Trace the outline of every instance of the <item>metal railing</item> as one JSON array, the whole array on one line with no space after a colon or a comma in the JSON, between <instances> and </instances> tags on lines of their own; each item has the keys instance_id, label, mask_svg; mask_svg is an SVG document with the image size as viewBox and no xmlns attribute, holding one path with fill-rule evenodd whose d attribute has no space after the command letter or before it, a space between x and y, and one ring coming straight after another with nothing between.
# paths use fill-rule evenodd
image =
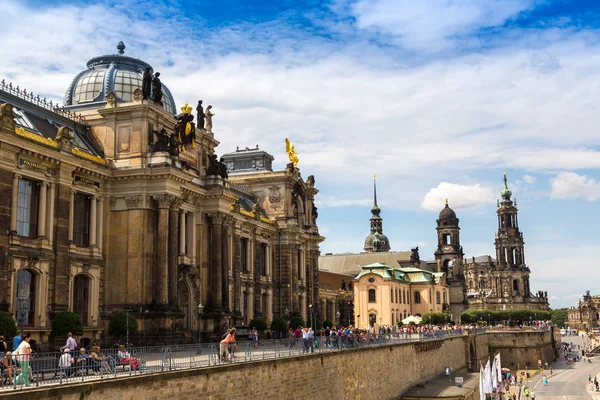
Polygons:
<instances>
[{"instance_id":1,"label":"metal railing","mask_svg":"<svg viewBox=\"0 0 600 400\"><path fill-rule=\"evenodd\" d=\"M344 351L350 349L373 347L411 342L436 340L484 332L484 330L435 331L415 333L345 335L332 337L317 336L313 339L291 338L273 340L239 341L232 345L226 346L220 355L221 346L217 343L139 347L128 349L129 357L125 357L116 349L101 350L97 353L86 352L82 354L77 351L71 352L68 357L62 352L33 353L29 364L29 386L25 385L27 381L22 362L18 363L20 355L15 357L13 369L3 368L0 383L0 391L21 390L43 386L109 379L126 376L160 373L177 370L208 367L232 363L239 363L299 356L305 354ZM73 362L67 361L71 358Z\"/></svg>"}]
</instances>

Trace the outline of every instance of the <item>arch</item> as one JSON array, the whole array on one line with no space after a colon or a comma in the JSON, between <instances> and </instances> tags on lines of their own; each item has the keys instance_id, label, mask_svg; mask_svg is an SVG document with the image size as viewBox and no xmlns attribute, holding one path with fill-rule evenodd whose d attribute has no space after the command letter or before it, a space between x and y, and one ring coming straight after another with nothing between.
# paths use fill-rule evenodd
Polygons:
<instances>
[{"instance_id":1,"label":"arch","mask_svg":"<svg viewBox=\"0 0 600 400\"><path fill-rule=\"evenodd\" d=\"M90 285L90 278L83 274L78 274L74 277L73 284L73 311L79 315L83 326L89 326L89 301L90 293L89 295Z\"/></svg>"},{"instance_id":2,"label":"arch","mask_svg":"<svg viewBox=\"0 0 600 400\"><path fill-rule=\"evenodd\" d=\"M20 321L19 304L18 298L22 295L29 297L29 310L25 320L25 326L33 326L35 323L36 287L37 275L34 271L27 268L25 268L18 271L17 276L17 287L16 308L15 307L17 320Z\"/></svg>"},{"instance_id":3,"label":"arch","mask_svg":"<svg viewBox=\"0 0 600 400\"><path fill-rule=\"evenodd\" d=\"M485 279L480 279L479 286L480 289L482 289L486 288L486 283Z\"/></svg>"},{"instance_id":4,"label":"arch","mask_svg":"<svg viewBox=\"0 0 600 400\"><path fill-rule=\"evenodd\" d=\"M368 301L371 302L376 302L376 290L374 289L369 289L368 292Z\"/></svg>"},{"instance_id":5,"label":"arch","mask_svg":"<svg viewBox=\"0 0 600 400\"><path fill-rule=\"evenodd\" d=\"M184 315L183 322L183 330L191 330L192 324L191 317L192 319L191 304L191 292L188 286L184 280L180 280L177 287L178 293L178 304L179 308L183 311Z\"/></svg>"},{"instance_id":6,"label":"arch","mask_svg":"<svg viewBox=\"0 0 600 400\"><path fill-rule=\"evenodd\" d=\"M513 282L513 290L516 292L520 291L519 290L519 283L517 279L514 279Z\"/></svg>"},{"instance_id":7,"label":"arch","mask_svg":"<svg viewBox=\"0 0 600 400\"><path fill-rule=\"evenodd\" d=\"M391 317L392 321L392 325L396 324L395 323L395 313L394 315L393 311L392 309Z\"/></svg>"},{"instance_id":8,"label":"arch","mask_svg":"<svg viewBox=\"0 0 600 400\"><path fill-rule=\"evenodd\" d=\"M377 316L376 313L370 313L369 316L369 326L372 327L376 324L377 320Z\"/></svg>"}]
</instances>

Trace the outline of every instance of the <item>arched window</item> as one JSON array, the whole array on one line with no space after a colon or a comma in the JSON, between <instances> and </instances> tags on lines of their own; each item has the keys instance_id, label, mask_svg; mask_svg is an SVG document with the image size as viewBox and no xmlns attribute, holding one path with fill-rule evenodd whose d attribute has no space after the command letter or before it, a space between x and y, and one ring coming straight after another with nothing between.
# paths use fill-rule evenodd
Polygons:
<instances>
[{"instance_id":1,"label":"arched window","mask_svg":"<svg viewBox=\"0 0 600 400\"><path fill-rule=\"evenodd\" d=\"M421 297L420 292L415 292L414 295L414 303L416 304L420 304L421 302Z\"/></svg>"},{"instance_id":2,"label":"arched window","mask_svg":"<svg viewBox=\"0 0 600 400\"><path fill-rule=\"evenodd\" d=\"M480 289L484 289L486 285L485 282L485 280L483 279L481 279L479 285Z\"/></svg>"},{"instance_id":3,"label":"arched window","mask_svg":"<svg viewBox=\"0 0 600 400\"><path fill-rule=\"evenodd\" d=\"M83 326L88 326L88 315L89 305L88 301L89 295L89 278L83 274L79 274L74 277L73 300L73 311L79 315Z\"/></svg>"},{"instance_id":4,"label":"arched window","mask_svg":"<svg viewBox=\"0 0 600 400\"><path fill-rule=\"evenodd\" d=\"M403 317L404 319L407 318L407 312L408 311L404 310Z\"/></svg>"},{"instance_id":5,"label":"arched window","mask_svg":"<svg viewBox=\"0 0 600 400\"><path fill-rule=\"evenodd\" d=\"M371 302L376 302L376 290L374 289L369 289L368 292L368 301Z\"/></svg>"},{"instance_id":6,"label":"arched window","mask_svg":"<svg viewBox=\"0 0 600 400\"><path fill-rule=\"evenodd\" d=\"M396 324L395 323L395 314L393 313L393 309L392 312L392 325Z\"/></svg>"},{"instance_id":7,"label":"arched window","mask_svg":"<svg viewBox=\"0 0 600 400\"><path fill-rule=\"evenodd\" d=\"M519 289L519 284L517 279L514 279L513 282L513 289L514 291L518 291Z\"/></svg>"},{"instance_id":8,"label":"arched window","mask_svg":"<svg viewBox=\"0 0 600 400\"><path fill-rule=\"evenodd\" d=\"M36 277L32 271L25 269L21 269L17 275L17 288L16 311L17 321L20 321L19 304L18 298L22 296L29 296L29 311L24 324L28 326L33 326L35 321L36 287L35 289Z\"/></svg>"},{"instance_id":9,"label":"arched window","mask_svg":"<svg viewBox=\"0 0 600 400\"><path fill-rule=\"evenodd\" d=\"M441 304L441 293L438 291L436 291L436 304Z\"/></svg>"},{"instance_id":10,"label":"arched window","mask_svg":"<svg viewBox=\"0 0 600 400\"><path fill-rule=\"evenodd\" d=\"M390 288L390 303L393 303L394 301L394 289L392 288Z\"/></svg>"},{"instance_id":11,"label":"arched window","mask_svg":"<svg viewBox=\"0 0 600 400\"><path fill-rule=\"evenodd\" d=\"M369 314L369 325L372 327L376 324L377 320L376 314L372 313L373 314Z\"/></svg>"}]
</instances>

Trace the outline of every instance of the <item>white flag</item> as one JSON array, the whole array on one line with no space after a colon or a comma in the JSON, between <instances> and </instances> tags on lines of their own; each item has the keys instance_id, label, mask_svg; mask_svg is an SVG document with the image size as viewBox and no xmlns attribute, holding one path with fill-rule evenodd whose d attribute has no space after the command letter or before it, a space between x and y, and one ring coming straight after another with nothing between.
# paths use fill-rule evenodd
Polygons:
<instances>
[{"instance_id":1,"label":"white flag","mask_svg":"<svg viewBox=\"0 0 600 400\"><path fill-rule=\"evenodd\" d=\"M491 384L492 389L497 387L498 383L497 378L496 365L495 358L494 361L492 363L491 370L491 374L490 378Z\"/></svg>"},{"instance_id":2,"label":"white flag","mask_svg":"<svg viewBox=\"0 0 600 400\"><path fill-rule=\"evenodd\" d=\"M491 372L490 361L489 358L486 364L484 376L484 387L485 393L492 393L491 380Z\"/></svg>"},{"instance_id":3,"label":"white flag","mask_svg":"<svg viewBox=\"0 0 600 400\"><path fill-rule=\"evenodd\" d=\"M496 365L497 376L498 382L502 382L502 375L501 358L500 353L499 353L495 356L494 361Z\"/></svg>"},{"instance_id":4,"label":"white flag","mask_svg":"<svg viewBox=\"0 0 600 400\"><path fill-rule=\"evenodd\" d=\"M486 400L484 383L485 371L483 367L480 362L480 377L479 386L480 396L480 400Z\"/></svg>"}]
</instances>

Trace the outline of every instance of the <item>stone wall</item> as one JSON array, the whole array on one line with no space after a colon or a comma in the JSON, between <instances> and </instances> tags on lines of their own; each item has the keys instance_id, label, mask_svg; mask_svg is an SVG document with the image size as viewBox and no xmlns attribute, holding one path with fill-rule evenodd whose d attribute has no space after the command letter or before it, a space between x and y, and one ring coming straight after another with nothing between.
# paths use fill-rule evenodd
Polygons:
<instances>
[{"instance_id":1,"label":"stone wall","mask_svg":"<svg viewBox=\"0 0 600 400\"><path fill-rule=\"evenodd\" d=\"M537 361L540 360L544 363L548 361L549 365L556 357L557 351L556 343L551 331L543 332L534 331L532 332L508 332L500 334L488 334L490 351L494 354L500 352L503 366L513 369L521 369L527 366L530 368L537 366Z\"/></svg>"},{"instance_id":2,"label":"stone wall","mask_svg":"<svg viewBox=\"0 0 600 400\"><path fill-rule=\"evenodd\" d=\"M157 400L170 398L185 399L209 398L214 400L240 397L302 399L325 398L350 399L396 399L403 391L416 383L441 373L446 366L458 371L467 368L469 357L484 361L489 355L486 337L496 346L512 343L512 337L534 347L537 340L550 341L552 336L526 332L513 334L494 333L472 336L465 336L441 340L348 350L341 352L324 353L208 368L178 371L160 374L109 379L93 383L74 383L55 389L36 389L28 393L0 394L0 398L13 399L57 400L94 399L110 400L115 399L140 399ZM469 347L479 354L470 355ZM505 335L511 338L494 339ZM500 352L508 351L501 347Z\"/></svg>"}]
</instances>

